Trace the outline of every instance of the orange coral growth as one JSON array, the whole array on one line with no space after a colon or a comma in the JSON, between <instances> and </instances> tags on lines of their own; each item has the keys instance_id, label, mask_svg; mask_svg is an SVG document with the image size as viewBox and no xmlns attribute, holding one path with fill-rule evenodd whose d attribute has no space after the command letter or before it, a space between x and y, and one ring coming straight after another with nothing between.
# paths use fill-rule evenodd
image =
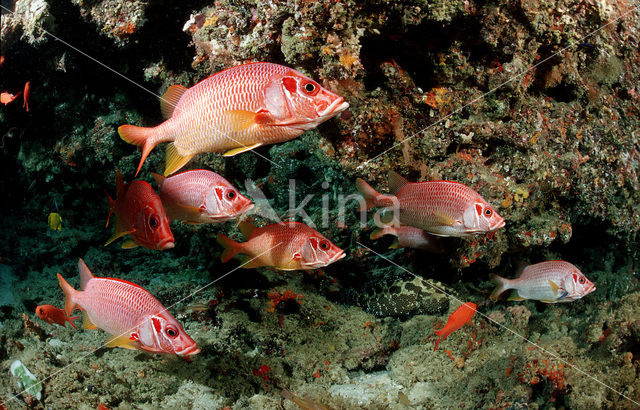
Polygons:
<instances>
[{"instance_id":1,"label":"orange coral growth","mask_svg":"<svg viewBox=\"0 0 640 410\"><path fill-rule=\"evenodd\" d=\"M303 298L302 294L295 294L292 290L286 289L282 295L276 291L270 292L267 296L270 300L266 303L268 304L267 311L274 312L276 308L281 302L285 302L289 300L293 300L298 303Z\"/></svg>"}]
</instances>

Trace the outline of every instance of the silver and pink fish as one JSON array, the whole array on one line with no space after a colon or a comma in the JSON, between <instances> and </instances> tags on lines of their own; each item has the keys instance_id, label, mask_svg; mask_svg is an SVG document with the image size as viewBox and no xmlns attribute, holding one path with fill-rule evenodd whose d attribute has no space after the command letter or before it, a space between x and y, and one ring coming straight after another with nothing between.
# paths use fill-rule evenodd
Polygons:
<instances>
[{"instance_id":1,"label":"silver and pink fish","mask_svg":"<svg viewBox=\"0 0 640 410\"><path fill-rule=\"evenodd\" d=\"M449 181L431 181L416 183L411 183L394 171L389 172L389 188L392 195L384 195L377 192L363 180L358 178L355 185L365 200L365 208L380 207L395 208L398 212L400 225L411 226L422 229L434 235L459 237L488 232L501 228L505 225L504 220L481 195L469 187L460 183Z\"/></svg>"},{"instance_id":2,"label":"silver and pink fish","mask_svg":"<svg viewBox=\"0 0 640 410\"><path fill-rule=\"evenodd\" d=\"M224 178L218 174L211 171L198 169L182 172L167 178L161 175L153 173L159 187L159 194L168 217L172 220L178 220L193 224L222 222L234 219L250 210L253 206L252 201L244 196Z\"/></svg>"},{"instance_id":3,"label":"silver and pink fish","mask_svg":"<svg viewBox=\"0 0 640 410\"><path fill-rule=\"evenodd\" d=\"M561 303L575 301L596 290L595 286L579 269L569 262L558 260L553 260L527 266L523 269L521 275L516 279L509 280L494 274L490 275L492 280L497 285L491 296L491 300L497 300L500 294L510 289L514 290L508 300L522 300L526 299L537 300L547 303Z\"/></svg>"},{"instance_id":4,"label":"silver and pink fish","mask_svg":"<svg viewBox=\"0 0 640 410\"><path fill-rule=\"evenodd\" d=\"M375 230L370 234L370 239L374 240L386 235L391 235L396 236L396 240L390 245L389 249L406 248L421 249L429 252L438 253L444 253L443 238L430 234L419 228L408 226L386 226Z\"/></svg>"}]
</instances>

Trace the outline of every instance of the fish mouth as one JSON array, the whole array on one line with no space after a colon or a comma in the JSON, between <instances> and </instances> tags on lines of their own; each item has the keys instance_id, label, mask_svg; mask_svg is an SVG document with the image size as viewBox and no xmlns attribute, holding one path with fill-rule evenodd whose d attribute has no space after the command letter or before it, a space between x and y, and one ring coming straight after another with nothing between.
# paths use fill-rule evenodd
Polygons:
<instances>
[{"instance_id":1,"label":"fish mouth","mask_svg":"<svg viewBox=\"0 0 640 410\"><path fill-rule=\"evenodd\" d=\"M592 284L590 288L589 287L585 293L585 295L589 294L595 291L596 289L595 285Z\"/></svg>"},{"instance_id":2,"label":"fish mouth","mask_svg":"<svg viewBox=\"0 0 640 410\"><path fill-rule=\"evenodd\" d=\"M337 254L333 257L330 259L330 263L336 262L337 261L345 257L346 255L344 251L341 251L341 252Z\"/></svg>"},{"instance_id":3,"label":"fish mouth","mask_svg":"<svg viewBox=\"0 0 640 410\"><path fill-rule=\"evenodd\" d=\"M333 116L347 109L349 105L341 96L334 101L325 109L319 112L318 113L318 117L323 118L329 116Z\"/></svg>"},{"instance_id":4,"label":"fish mouth","mask_svg":"<svg viewBox=\"0 0 640 410\"><path fill-rule=\"evenodd\" d=\"M175 243L173 238L167 238L158 244L158 249L161 250L165 250L170 249L175 247Z\"/></svg>"},{"instance_id":5,"label":"fish mouth","mask_svg":"<svg viewBox=\"0 0 640 410\"><path fill-rule=\"evenodd\" d=\"M189 356L194 355L200 353L201 350L200 349L195 343L184 350L175 353L179 355Z\"/></svg>"},{"instance_id":6,"label":"fish mouth","mask_svg":"<svg viewBox=\"0 0 640 410\"><path fill-rule=\"evenodd\" d=\"M504 219L503 218L500 222L493 226L492 230L500 229L500 228L504 227L506 223Z\"/></svg>"}]
</instances>

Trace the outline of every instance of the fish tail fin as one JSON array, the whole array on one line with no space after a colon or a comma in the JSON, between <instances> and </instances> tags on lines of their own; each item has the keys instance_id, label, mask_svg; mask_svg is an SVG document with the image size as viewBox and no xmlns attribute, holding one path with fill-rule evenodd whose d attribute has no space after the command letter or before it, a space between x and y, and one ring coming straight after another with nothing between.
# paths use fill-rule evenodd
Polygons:
<instances>
[{"instance_id":1,"label":"fish tail fin","mask_svg":"<svg viewBox=\"0 0 640 410\"><path fill-rule=\"evenodd\" d=\"M495 274L490 274L490 278L496 285L496 287L491 294L490 297L491 300L496 301L501 294L507 290L511 288L510 285L510 280L499 276Z\"/></svg>"},{"instance_id":2,"label":"fish tail fin","mask_svg":"<svg viewBox=\"0 0 640 410\"><path fill-rule=\"evenodd\" d=\"M79 318L81 316L75 316L73 317L67 317L67 319L66 319L71 325L76 331L77 329L73 321Z\"/></svg>"},{"instance_id":3,"label":"fish tail fin","mask_svg":"<svg viewBox=\"0 0 640 410\"><path fill-rule=\"evenodd\" d=\"M360 204L360 212L377 206L393 206L395 197L381 194L379 193L366 182L363 179L359 178L356 181L356 187L359 192L364 198L365 202Z\"/></svg>"},{"instance_id":4,"label":"fish tail fin","mask_svg":"<svg viewBox=\"0 0 640 410\"><path fill-rule=\"evenodd\" d=\"M65 295L65 311L67 316L70 316L76 305L75 300L75 295L79 292L72 287L71 287L65 279L58 273L57 275L60 287L61 287Z\"/></svg>"},{"instance_id":5,"label":"fish tail fin","mask_svg":"<svg viewBox=\"0 0 640 410\"><path fill-rule=\"evenodd\" d=\"M241 251L241 244L237 242L222 234L218 234L216 238L217 242L225 248L221 256L221 259L223 263L227 262Z\"/></svg>"},{"instance_id":6,"label":"fish tail fin","mask_svg":"<svg viewBox=\"0 0 640 410\"><path fill-rule=\"evenodd\" d=\"M108 227L111 215L114 213L115 207L115 203L116 201L109 195L108 190L107 192L105 188L105 193L108 199L109 205L109 210L107 219L106 224L105 226Z\"/></svg>"},{"instance_id":7,"label":"fish tail fin","mask_svg":"<svg viewBox=\"0 0 640 410\"><path fill-rule=\"evenodd\" d=\"M153 138L156 133L153 132L154 128L134 126L135 125L123 125L118 128L118 132L121 138L128 143L142 147L142 156L138 167L136 171L136 177L139 172L148 155L157 144L158 142Z\"/></svg>"}]
</instances>

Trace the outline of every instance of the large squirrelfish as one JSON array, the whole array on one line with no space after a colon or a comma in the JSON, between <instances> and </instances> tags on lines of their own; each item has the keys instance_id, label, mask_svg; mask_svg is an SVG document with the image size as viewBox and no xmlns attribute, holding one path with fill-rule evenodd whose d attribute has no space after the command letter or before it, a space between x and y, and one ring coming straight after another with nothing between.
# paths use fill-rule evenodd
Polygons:
<instances>
[{"instance_id":1,"label":"large squirrelfish","mask_svg":"<svg viewBox=\"0 0 640 410\"><path fill-rule=\"evenodd\" d=\"M132 144L142 146L142 156L138 172L153 147L162 142L169 142L166 153L166 165L164 175L168 176L182 167L196 154L206 152L225 152L224 156L232 156L261 146L290 140L345 110L349 106L342 98L295 70L278 64L261 62L241 65L224 70L202 81L188 89L179 85L170 86L161 101L161 110L166 121L155 127L149 128L126 125L119 127L118 131L122 139Z\"/></svg>"},{"instance_id":2,"label":"large squirrelfish","mask_svg":"<svg viewBox=\"0 0 640 410\"><path fill-rule=\"evenodd\" d=\"M509 280L494 274L489 276L497 285L490 298L495 300L506 290L513 289L514 291L508 300L521 300L528 299L537 300L547 303L557 303L570 302L579 299L595 290L595 286L579 269L569 262L558 260L553 260L527 266L523 269L521 275L516 279Z\"/></svg>"},{"instance_id":3,"label":"large squirrelfish","mask_svg":"<svg viewBox=\"0 0 640 410\"><path fill-rule=\"evenodd\" d=\"M207 170L189 170L167 178L158 174L153 174L159 186L159 194L168 217L172 220L179 220L193 224L222 222L231 220L245 213L253 207L252 201L245 197L232 185L224 178L218 174Z\"/></svg>"},{"instance_id":4,"label":"large squirrelfish","mask_svg":"<svg viewBox=\"0 0 640 410\"><path fill-rule=\"evenodd\" d=\"M100 328L113 336L108 339L106 346L142 350L153 353L164 353L180 355L193 355L201 352L195 342L184 330L180 324L154 296L144 289L130 282L118 279L94 277L81 258L78 264L81 283L81 291L76 290L70 286L62 276L58 274L59 283L65 294L65 308L67 315L71 314L77 304L82 310L84 329Z\"/></svg>"},{"instance_id":5,"label":"large squirrelfish","mask_svg":"<svg viewBox=\"0 0 640 410\"><path fill-rule=\"evenodd\" d=\"M370 235L370 239L374 240L386 235L391 235L396 236L396 240L390 245L389 249L406 248L411 248L424 250L429 252L438 253L444 253L443 238L428 233L422 229L409 226L388 226L374 230Z\"/></svg>"},{"instance_id":6,"label":"large squirrelfish","mask_svg":"<svg viewBox=\"0 0 640 410\"><path fill-rule=\"evenodd\" d=\"M448 181L431 181L416 183L411 183L394 171L389 171L389 188L392 195L384 195L377 192L363 180L358 178L356 182L357 189L364 197L367 209L378 206L387 207L397 207L400 224L411 226L422 229L434 235L459 237L492 231L504 226L504 220L482 196L469 187L460 183Z\"/></svg>"},{"instance_id":7,"label":"large squirrelfish","mask_svg":"<svg viewBox=\"0 0 640 410\"><path fill-rule=\"evenodd\" d=\"M285 222L273 224L258 228L247 222L239 223L239 228L248 241L239 243L221 234L217 236L218 242L226 248L221 257L222 261L226 262L237 254L246 254L249 262L241 267L245 268L252 268L266 266L271 266L281 270L310 270L324 267L344 257L344 251L314 229L304 224L296 222Z\"/></svg>"},{"instance_id":8,"label":"large squirrelfish","mask_svg":"<svg viewBox=\"0 0 640 410\"><path fill-rule=\"evenodd\" d=\"M124 184L121 173L117 171L117 193L115 201L109 196L110 211L107 221L107 227L111 214L115 212L116 220L116 231L106 243L105 246L119 238L128 234L132 237L123 244L121 248L132 248L140 245L150 249L162 250L174 247L174 238L169 226L169 222L160 198L149 184L143 181L134 181Z\"/></svg>"}]
</instances>

